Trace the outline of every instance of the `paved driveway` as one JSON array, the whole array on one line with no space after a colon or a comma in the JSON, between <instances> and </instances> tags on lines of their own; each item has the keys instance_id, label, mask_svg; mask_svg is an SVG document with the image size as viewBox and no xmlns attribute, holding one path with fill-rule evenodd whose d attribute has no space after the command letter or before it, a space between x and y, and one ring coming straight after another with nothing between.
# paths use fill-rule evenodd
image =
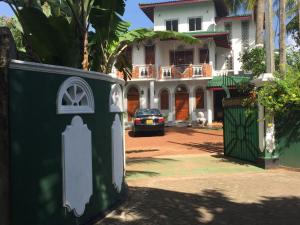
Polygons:
<instances>
[{"instance_id":1,"label":"paved driveway","mask_svg":"<svg viewBox=\"0 0 300 225\"><path fill-rule=\"evenodd\" d=\"M167 128L164 136L155 135L154 133L148 134L146 133L137 137L132 137L131 131L126 131L126 149L127 157L130 158L151 157L165 155L197 154L218 153L223 151L223 130L214 130L195 128L175 128Z\"/></svg>"},{"instance_id":2,"label":"paved driveway","mask_svg":"<svg viewBox=\"0 0 300 225\"><path fill-rule=\"evenodd\" d=\"M222 156L222 131L214 131L195 129L170 129L165 137L141 137L132 139L127 136L127 182L129 186L129 193L127 201L120 207L108 215L104 220L100 221L97 225L191 225L202 224L217 225L221 224L228 225L300 225L300 172L287 171L282 169L267 171L247 163Z\"/></svg>"}]
</instances>

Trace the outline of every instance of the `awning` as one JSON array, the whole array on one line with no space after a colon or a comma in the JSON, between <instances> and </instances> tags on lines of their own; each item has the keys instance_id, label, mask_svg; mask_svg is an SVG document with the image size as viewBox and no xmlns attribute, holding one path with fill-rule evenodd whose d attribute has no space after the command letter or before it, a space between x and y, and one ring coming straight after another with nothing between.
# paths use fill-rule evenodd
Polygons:
<instances>
[{"instance_id":1,"label":"awning","mask_svg":"<svg viewBox=\"0 0 300 225\"><path fill-rule=\"evenodd\" d=\"M199 32L185 32L184 34L190 35L196 38L200 38L198 39L205 38L213 38L215 42L216 46L226 48L231 48L231 45L229 41L229 32L221 31L201 31Z\"/></svg>"},{"instance_id":2,"label":"awning","mask_svg":"<svg viewBox=\"0 0 300 225\"><path fill-rule=\"evenodd\" d=\"M208 82L207 88L209 89L213 89L217 90L218 88L222 88L223 84L230 88L236 87L238 83L239 84L246 83L250 81L250 77L248 76L235 75L231 76L217 76L213 77L213 79Z\"/></svg>"}]
</instances>

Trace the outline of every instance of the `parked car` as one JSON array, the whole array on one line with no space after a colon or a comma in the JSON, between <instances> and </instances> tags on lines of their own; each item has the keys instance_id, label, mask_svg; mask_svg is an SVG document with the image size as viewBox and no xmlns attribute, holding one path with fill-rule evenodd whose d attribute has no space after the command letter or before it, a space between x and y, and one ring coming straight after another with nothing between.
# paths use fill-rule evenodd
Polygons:
<instances>
[{"instance_id":1,"label":"parked car","mask_svg":"<svg viewBox=\"0 0 300 225\"><path fill-rule=\"evenodd\" d=\"M140 109L138 110L137 110L134 116L133 130L133 134L135 135L140 132L145 132L149 131L158 132L163 136L165 132L164 128L165 124L165 120L160 111L161 110L155 109Z\"/></svg>"}]
</instances>

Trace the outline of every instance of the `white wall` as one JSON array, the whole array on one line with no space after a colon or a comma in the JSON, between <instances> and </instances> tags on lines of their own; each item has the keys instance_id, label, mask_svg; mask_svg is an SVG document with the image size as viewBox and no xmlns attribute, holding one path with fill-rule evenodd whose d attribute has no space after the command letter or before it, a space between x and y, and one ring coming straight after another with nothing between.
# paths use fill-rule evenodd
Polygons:
<instances>
[{"instance_id":1,"label":"white wall","mask_svg":"<svg viewBox=\"0 0 300 225\"><path fill-rule=\"evenodd\" d=\"M241 64L239 60L241 56L242 48L242 31L241 22L242 21L239 20L235 21L225 21L227 22L231 22L232 24L232 44L233 64L235 73L239 73L238 72L241 68ZM222 69L226 69L225 65L226 59L226 57L230 54L230 50L227 50L223 48L217 48L217 67L215 67L219 70ZM253 20L250 20L249 33L249 46L251 47L255 45L255 24ZM225 30L224 25L224 21L222 21L217 24L217 29L220 30Z\"/></svg>"},{"instance_id":2,"label":"white wall","mask_svg":"<svg viewBox=\"0 0 300 225\"><path fill-rule=\"evenodd\" d=\"M178 32L189 32L188 19L192 17L197 17L202 16L202 30L207 30L210 26L215 24L215 15L216 17L214 4L211 0L210 2L204 2L192 4L176 6L166 6L156 7L154 11L154 30L166 30L166 20L178 19Z\"/></svg>"}]
</instances>

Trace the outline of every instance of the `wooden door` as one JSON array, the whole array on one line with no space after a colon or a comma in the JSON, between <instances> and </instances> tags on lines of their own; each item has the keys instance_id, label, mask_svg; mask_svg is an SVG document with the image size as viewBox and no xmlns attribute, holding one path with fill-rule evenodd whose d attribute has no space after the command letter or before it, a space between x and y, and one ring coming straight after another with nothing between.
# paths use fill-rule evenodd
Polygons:
<instances>
[{"instance_id":1,"label":"wooden door","mask_svg":"<svg viewBox=\"0 0 300 225\"><path fill-rule=\"evenodd\" d=\"M175 104L176 116L176 120L188 120L189 118L189 94L187 93L176 93L175 96Z\"/></svg>"},{"instance_id":2,"label":"wooden door","mask_svg":"<svg viewBox=\"0 0 300 225\"><path fill-rule=\"evenodd\" d=\"M137 109L139 109L140 105L139 100L139 93L137 88L133 87L132 87L128 90L127 97L127 107L128 117L128 121L131 121Z\"/></svg>"},{"instance_id":3,"label":"wooden door","mask_svg":"<svg viewBox=\"0 0 300 225\"><path fill-rule=\"evenodd\" d=\"M151 65L155 64L155 47L154 45L152 46L145 46L145 63L148 64L153 64Z\"/></svg>"}]
</instances>

